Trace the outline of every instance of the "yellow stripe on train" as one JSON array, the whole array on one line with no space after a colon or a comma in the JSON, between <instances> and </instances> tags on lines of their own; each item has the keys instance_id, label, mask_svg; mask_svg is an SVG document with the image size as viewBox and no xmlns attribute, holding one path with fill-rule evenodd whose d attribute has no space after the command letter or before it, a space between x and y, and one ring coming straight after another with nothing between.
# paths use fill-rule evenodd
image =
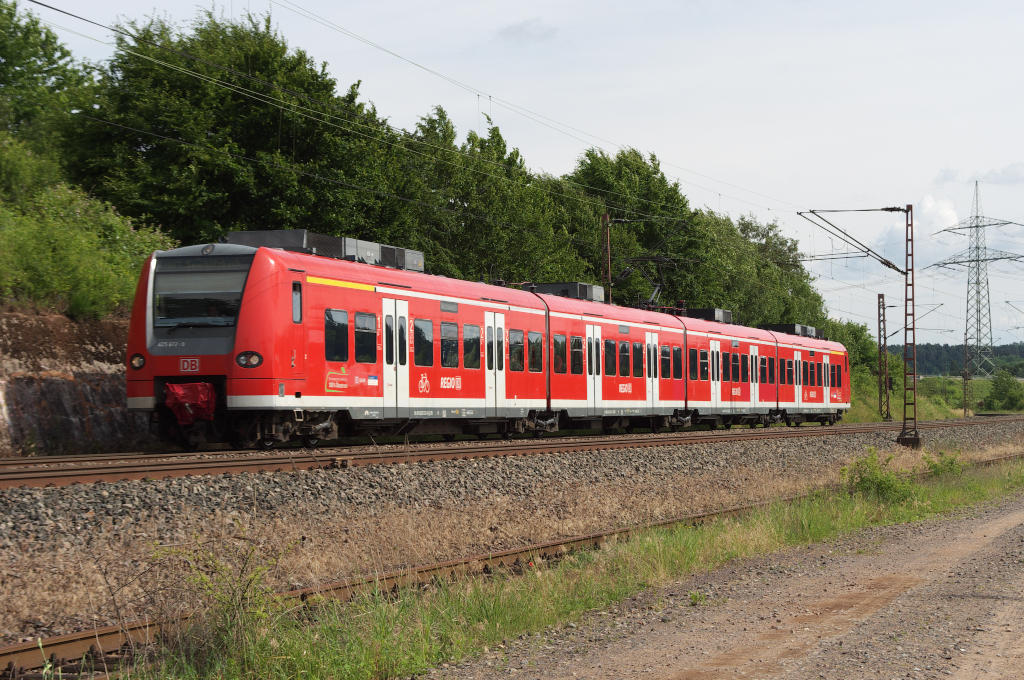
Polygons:
<instances>
[{"instance_id":1,"label":"yellow stripe on train","mask_svg":"<svg viewBox=\"0 0 1024 680\"><path fill-rule=\"evenodd\" d=\"M318 277L308 276L306 280L310 283L362 290L370 291L372 292L376 290L375 286L371 285L323 278Z\"/></svg>"}]
</instances>

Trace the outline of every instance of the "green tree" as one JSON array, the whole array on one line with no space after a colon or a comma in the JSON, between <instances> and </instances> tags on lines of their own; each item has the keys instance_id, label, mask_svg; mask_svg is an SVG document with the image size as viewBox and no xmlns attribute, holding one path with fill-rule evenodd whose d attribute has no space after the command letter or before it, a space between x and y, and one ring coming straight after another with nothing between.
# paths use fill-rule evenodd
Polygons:
<instances>
[{"instance_id":1,"label":"green tree","mask_svg":"<svg viewBox=\"0 0 1024 680\"><path fill-rule=\"evenodd\" d=\"M1008 410L1021 410L1024 406L1024 387L1009 371L1000 370L992 381L987 406L993 408Z\"/></svg>"}]
</instances>

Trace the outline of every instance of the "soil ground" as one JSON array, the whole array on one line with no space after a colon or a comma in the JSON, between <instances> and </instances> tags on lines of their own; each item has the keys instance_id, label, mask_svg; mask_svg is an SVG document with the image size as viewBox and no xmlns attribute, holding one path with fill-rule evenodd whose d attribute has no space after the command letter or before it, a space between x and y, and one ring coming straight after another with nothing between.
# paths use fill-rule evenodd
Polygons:
<instances>
[{"instance_id":1,"label":"soil ground","mask_svg":"<svg viewBox=\"0 0 1024 680\"><path fill-rule=\"evenodd\" d=\"M862 678L1024 678L1024 494L953 516L867 530L837 542L793 549L754 560L732 563L707 574L648 591L608 611L592 613L584 621L546 635L511 641L471 663L430 671L433 678L485 679L515 675L525 678L632 678L685 680L795 678L855 679ZM691 606L690 591L708 596L703 604Z\"/></svg>"}]
</instances>

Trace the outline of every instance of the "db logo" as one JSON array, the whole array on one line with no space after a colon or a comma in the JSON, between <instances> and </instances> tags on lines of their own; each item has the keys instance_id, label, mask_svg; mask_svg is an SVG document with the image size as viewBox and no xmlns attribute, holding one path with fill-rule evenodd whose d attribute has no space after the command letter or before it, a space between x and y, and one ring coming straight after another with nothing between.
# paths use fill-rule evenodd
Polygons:
<instances>
[{"instance_id":1,"label":"db logo","mask_svg":"<svg viewBox=\"0 0 1024 680\"><path fill-rule=\"evenodd\" d=\"M457 376L453 377L442 377L440 383L440 389L452 389L461 390L461 376Z\"/></svg>"},{"instance_id":2,"label":"db logo","mask_svg":"<svg viewBox=\"0 0 1024 680\"><path fill-rule=\"evenodd\" d=\"M196 357L182 357L180 360L180 372L199 372L199 359Z\"/></svg>"},{"instance_id":3,"label":"db logo","mask_svg":"<svg viewBox=\"0 0 1024 680\"><path fill-rule=\"evenodd\" d=\"M429 393L430 385L426 374L421 374L418 384L418 388L420 393Z\"/></svg>"}]
</instances>

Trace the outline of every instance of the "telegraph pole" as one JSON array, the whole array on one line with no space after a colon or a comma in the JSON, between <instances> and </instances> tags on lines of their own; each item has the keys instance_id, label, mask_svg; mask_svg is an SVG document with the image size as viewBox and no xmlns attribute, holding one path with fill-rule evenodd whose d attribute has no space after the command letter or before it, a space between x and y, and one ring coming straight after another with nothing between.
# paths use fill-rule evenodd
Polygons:
<instances>
[{"instance_id":1,"label":"telegraph pole","mask_svg":"<svg viewBox=\"0 0 1024 680\"><path fill-rule=\"evenodd\" d=\"M878 377L879 411L881 417L886 421L891 421L889 386L889 379L886 324L885 299L884 294L878 294Z\"/></svg>"},{"instance_id":2,"label":"telegraph pole","mask_svg":"<svg viewBox=\"0 0 1024 680\"><path fill-rule=\"evenodd\" d=\"M965 331L964 342L964 363L962 372L963 384L963 398L964 418L969 418L969 409L972 399L970 361L970 354L968 348L968 335Z\"/></svg>"}]
</instances>

